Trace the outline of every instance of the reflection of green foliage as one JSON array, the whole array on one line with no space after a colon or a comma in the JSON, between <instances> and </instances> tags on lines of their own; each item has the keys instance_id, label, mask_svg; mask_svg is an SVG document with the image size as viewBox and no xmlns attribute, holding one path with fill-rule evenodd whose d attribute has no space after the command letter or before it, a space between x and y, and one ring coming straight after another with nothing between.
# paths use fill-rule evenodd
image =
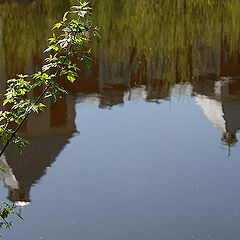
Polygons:
<instances>
[{"instance_id":1,"label":"reflection of green foliage","mask_svg":"<svg viewBox=\"0 0 240 240\"><path fill-rule=\"evenodd\" d=\"M10 3L6 2L0 5L1 31L2 31L1 38L1 46L0 50L2 57L4 55L5 69L7 76L17 73L23 72L30 57L35 57L34 61L41 61L42 52L46 44L46 40L49 35L51 26L61 17L65 9L69 7L69 1L53 0L44 0L31 3L18 3L14 2Z\"/></svg>"},{"instance_id":2,"label":"reflection of green foliage","mask_svg":"<svg viewBox=\"0 0 240 240\"><path fill-rule=\"evenodd\" d=\"M138 76L139 84L144 83L150 71L152 78L165 80L166 88L177 81L185 81L190 79L192 74L197 74L200 70L204 71L201 61L203 53L206 50L215 56L221 47L221 43L225 42L230 50L230 54L234 57L239 50L240 24L240 1L230 0L226 1L222 0L150 0L146 1L142 0L92 0L94 16L101 30L100 32L103 37L101 41L96 41L93 47L97 58L102 54L107 63L115 62L121 65L128 66L132 73ZM1 45L0 52L5 60L5 69L8 76L24 71L29 61L33 57L33 65L41 65L42 53L51 27L63 13L74 1L70 0L43 0L32 3L5 3L0 5L1 31Z\"/></svg>"},{"instance_id":3,"label":"reflection of green foliage","mask_svg":"<svg viewBox=\"0 0 240 240\"><path fill-rule=\"evenodd\" d=\"M143 57L146 62L148 72L150 68L156 78L164 79L168 82L189 80L193 70L197 71L201 68L200 59L202 49L210 49L214 53L219 50L222 39L226 37L232 53L239 51L240 14L239 16L240 2L232 0L227 1L211 0L207 1L189 0L151 0L147 1L141 0L125 0L121 1L105 0L94 0L93 5L98 24L100 26L103 37L98 46L107 58L113 60L117 58L119 62L123 62L127 60L132 49L136 49L135 59L142 62ZM195 59L196 66L192 66L192 59Z\"/></svg>"}]
</instances>

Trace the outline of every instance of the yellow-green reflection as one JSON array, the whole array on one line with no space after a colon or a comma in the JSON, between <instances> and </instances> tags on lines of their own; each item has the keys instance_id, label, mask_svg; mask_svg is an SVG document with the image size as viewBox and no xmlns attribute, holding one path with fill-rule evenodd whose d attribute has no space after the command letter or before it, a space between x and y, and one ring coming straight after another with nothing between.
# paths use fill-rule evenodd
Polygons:
<instances>
[{"instance_id":1,"label":"yellow-green reflection","mask_svg":"<svg viewBox=\"0 0 240 240\"><path fill-rule=\"evenodd\" d=\"M149 0L147 4L142 0L124 0L120 1L108 0L92 0L93 12L95 20L101 29L102 39L94 42L93 46L95 57L95 65L90 83L92 90L92 82L97 82L97 92L102 93L108 91L109 86L120 86L124 89L138 85L146 85L149 92L155 92L147 98L162 98L170 96L172 86L177 82L184 82L205 74L224 75L239 75L238 63L239 57L240 15L238 14L240 7L240 2L233 0L226 1L212 0L207 1L187 0ZM50 28L75 1L71 0L39 0L26 3L13 2L0 4L1 17L1 53L0 62L4 73L1 78L7 78L17 73L32 72L41 66L43 56L42 52L46 44L46 40L50 33Z\"/></svg>"},{"instance_id":2,"label":"yellow-green reflection","mask_svg":"<svg viewBox=\"0 0 240 240\"><path fill-rule=\"evenodd\" d=\"M238 11L240 7L240 2L236 1L202 1L188 0L148 1L147 5L145 1L123 1L102 0L93 2L97 23L101 26L103 38L100 42L100 49L108 59L113 60L117 59L120 62L129 62L131 54L134 50L135 56L142 63L137 71L146 73L151 71L153 76L157 78L163 79L167 82L184 81L189 80L192 74L206 71L203 66L201 57L205 49L209 51L209 61L215 60L213 55L217 54L222 44L227 44L232 56L239 50L239 27L240 21ZM143 74L140 74L140 83Z\"/></svg>"},{"instance_id":3,"label":"yellow-green reflection","mask_svg":"<svg viewBox=\"0 0 240 240\"><path fill-rule=\"evenodd\" d=\"M236 133L240 124L234 120L239 119L239 102L240 86L239 82L234 83L215 81L219 76L239 76L239 69L240 57L239 53L240 21L240 1L234 0L120 0L92 0L94 18L101 31L102 39L94 42L93 47L95 58L95 63L90 73L83 73L76 85L65 85L66 88L74 93L82 92L89 93L100 93L99 107L111 106L124 103L124 93L133 87L145 84L147 100L156 99L165 99L170 96L173 85L178 82L191 82L193 90L199 105L208 115L207 101L221 114L222 120L221 124L214 118L209 117L212 122L217 125L223 133L222 141L230 146L237 142ZM75 1L71 0L38 0L27 3L9 2L0 3L0 30L1 38L0 45L1 85L8 78L16 73L30 73L41 67L44 49L52 26ZM76 131L74 103L76 99L68 96L55 106L49 107L44 116L39 116L35 119L29 119L23 131L27 132L28 137L43 137L47 135L62 136L69 136ZM42 159L47 160L40 166L27 160L25 165L18 161L14 151L9 151L6 157L13 160L8 164L15 169L19 169L17 178L21 179L25 169L33 176L29 182L20 181L9 187L9 198L13 201L29 201L29 190L31 185L37 181L54 159L50 159L45 156L41 159L29 154L29 159L35 158L37 163L42 163ZM44 152L48 156L56 156L61 149L54 148L47 139L41 142L45 145L41 149L50 148L53 152L48 151ZM68 137L50 140L52 144L66 145ZM40 143L36 140L33 144L39 147ZM36 172L31 164L37 168Z\"/></svg>"},{"instance_id":4,"label":"yellow-green reflection","mask_svg":"<svg viewBox=\"0 0 240 240\"><path fill-rule=\"evenodd\" d=\"M16 73L21 73L25 71L30 60L32 65L40 65L42 60L42 53L46 45L50 32L49 30L54 23L59 19L60 19L64 11L69 8L69 1L53 0L42 0L40 1L29 1L29 3L20 3L14 2L8 3L8 1L0 5L1 31L1 39L0 44L1 56L0 60L3 65L4 62L5 69L5 73L7 77L14 75Z\"/></svg>"}]
</instances>

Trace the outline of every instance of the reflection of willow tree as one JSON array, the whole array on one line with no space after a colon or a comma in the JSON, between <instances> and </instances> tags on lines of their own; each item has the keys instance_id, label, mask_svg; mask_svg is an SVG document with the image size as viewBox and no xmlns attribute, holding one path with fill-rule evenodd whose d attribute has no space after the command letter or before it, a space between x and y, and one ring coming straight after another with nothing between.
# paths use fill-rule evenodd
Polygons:
<instances>
[{"instance_id":1,"label":"reflection of willow tree","mask_svg":"<svg viewBox=\"0 0 240 240\"><path fill-rule=\"evenodd\" d=\"M44 0L40 1L34 2L29 1L29 3L18 3L14 2L10 3L6 2L0 5L1 31L1 46L0 51L2 56L4 56L5 68L6 74L8 77L15 73L24 73L28 59L32 57L33 64L38 65L41 61L43 49L45 48L46 40L49 36L51 26L61 17L63 13L69 6L69 1L53 0Z\"/></svg>"},{"instance_id":2,"label":"reflection of willow tree","mask_svg":"<svg viewBox=\"0 0 240 240\"><path fill-rule=\"evenodd\" d=\"M116 68L130 71L133 78L139 85L151 81L150 86L158 85L160 80L168 92L172 84L188 80L200 71L204 72L204 68L201 62L202 53L204 49L209 49L212 54L216 53L220 48L222 43L227 44L231 56L234 57L239 50L240 24L240 1L230 0L211 0L207 1L197 0L151 0L147 2L143 0L92 0L93 11L97 23L100 27L103 38L94 44L94 49L98 49L97 58L103 57L107 67L114 63ZM1 56L4 56L6 75L10 76L16 72L21 73L25 70L28 60L32 58L33 65L41 65L42 53L47 39L50 33L50 28L62 14L76 0L40 0L21 3L12 1L0 4L0 27L1 33L0 50Z\"/></svg>"},{"instance_id":3,"label":"reflection of willow tree","mask_svg":"<svg viewBox=\"0 0 240 240\"><path fill-rule=\"evenodd\" d=\"M150 75L154 79L162 79L166 85L189 80L192 74L197 72L202 68L200 59L203 48L210 49L212 53L218 51L222 41L225 40L229 46L232 54L239 50L240 14L239 16L240 2L233 0L226 1L218 0L203 1L191 0L148 0L147 5L145 0L124 0L120 1L106 0L94 0L93 4L97 22L100 27L103 38L99 43L100 52L103 52L107 60L117 60L124 63L128 59L131 65L131 56L134 56L137 63L131 70L139 73L140 83ZM195 63L193 67L193 58Z\"/></svg>"}]
</instances>

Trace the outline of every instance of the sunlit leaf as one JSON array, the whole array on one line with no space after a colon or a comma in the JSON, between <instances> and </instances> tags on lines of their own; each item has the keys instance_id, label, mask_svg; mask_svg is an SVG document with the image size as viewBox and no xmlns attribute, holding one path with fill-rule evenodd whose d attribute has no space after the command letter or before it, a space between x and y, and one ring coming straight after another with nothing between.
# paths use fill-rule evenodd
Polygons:
<instances>
[{"instance_id":1,"label":"sunlit leaf","mask_svg":"<svg viewBox=\"0 0 240 240\"><path fill-rule=\"evenodd\" d=\"M53 30L56 28L60 28L62 25L62 23L60 22L58 23L56 23L52 29Z\"/></svg>"},{"instance_id":2,"label":"sunlit leaf","mask_svg":"<svg viewBox=\"0 0 240 240\"><path fill-rule=\"evenodd\" d=\"M65 22L67 20L67 16L69 12L68 10L64 15L63 18L63 22Z\"/></svg>"}]
</instances>

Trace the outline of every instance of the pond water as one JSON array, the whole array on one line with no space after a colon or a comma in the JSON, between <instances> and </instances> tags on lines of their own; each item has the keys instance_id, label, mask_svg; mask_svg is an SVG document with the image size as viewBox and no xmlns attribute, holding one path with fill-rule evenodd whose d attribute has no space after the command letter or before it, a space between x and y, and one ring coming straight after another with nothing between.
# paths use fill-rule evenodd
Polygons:
<instances>
[{"instance_id":1,"label":"pond water","mask_svg":"<svg viewBox=\"0 0 240 240\"><path fill-rule=\"evenodd\" d=\"M239 142L240 116L240 13L240 1L150 0L147 6L145 0L92 0L95 21L100 26L102 39L92 42L94 61L91 69L83 71L75 85L63 83L69 94L55 105L47 104L47 113L30 117L21 130L21 134L31 140L21 157L14 145L8 148L1 162L8 174L1 175L0 200L17 203L17 210L23 214L24 221L13 218L14 227L10 230L1 232L2 239L32 240L36 239L81 240L186 240L195 239L238 240L240 236L240 146ZM69 0L39 0L35 1L0 1L0 91L4 92L7 79L17 73L32 73L41 68L43 61L42 53L52 26L74 2Z\"/></svg>"}]
</instances>

